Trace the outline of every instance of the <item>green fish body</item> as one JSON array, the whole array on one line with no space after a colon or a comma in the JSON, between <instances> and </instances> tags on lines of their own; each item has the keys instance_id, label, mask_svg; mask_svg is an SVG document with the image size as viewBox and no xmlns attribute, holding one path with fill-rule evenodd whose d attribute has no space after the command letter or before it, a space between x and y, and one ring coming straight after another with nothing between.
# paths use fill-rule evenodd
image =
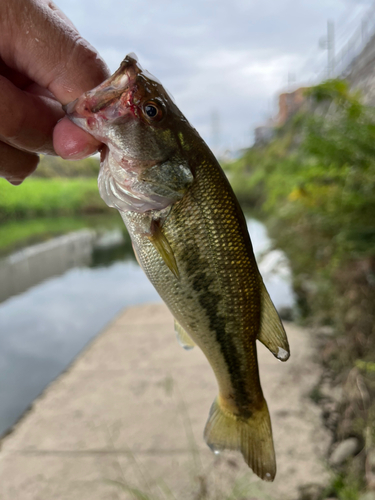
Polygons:
<instances>
[{"instance_id":1,"label":"green fish body","mask_svg":"<svg viewBox=\"0 0 375 500\"><path fill-rule=\"evenodd\" d=\"M239 450L252 470L263 479L272 481L277 473L269 413L260 384L257 359L256 338L264 343L276 357L284 361L289 358L289 348L284 329L264 285L255 260L245 218L227 179L211 151L183 116L159 82L141 68L131 54L125 59L120 68L110 79L69 106L67 111L72 120L106 144L99 181L100 192L105 201L119 210L129 232L138 261L148 277L174 316L176 335L185 349L198 345L210 363L218 383L219 393L212 406L204 434L207 443L215 452L227 449Z\"/></svg>"}]
</instances>

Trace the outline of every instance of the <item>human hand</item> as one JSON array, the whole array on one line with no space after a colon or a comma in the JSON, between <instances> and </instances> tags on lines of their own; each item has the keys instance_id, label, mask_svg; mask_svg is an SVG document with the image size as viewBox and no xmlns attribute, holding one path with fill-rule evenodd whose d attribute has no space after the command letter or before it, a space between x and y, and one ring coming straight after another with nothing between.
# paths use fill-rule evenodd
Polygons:
<instances>
[{"instance_id":1,"label":"human hand","mask_svg":"<svg viewBox=\"0 0 375 500\"><path fill-rule=\"evenodd\" d=\"M0 0L0 9L0 177L4 177L13 184L19 184L34 171L39 161L38 153L57 154L65 158L72 159L82 158L91 154L97 150L99 144L94 138L71 123L64 115L61 104L65 104L77 98L84 92L96 86L109 76L108 69L95 50L82 38L68 18L50 0Z\"/></svg>"}]
</instances>

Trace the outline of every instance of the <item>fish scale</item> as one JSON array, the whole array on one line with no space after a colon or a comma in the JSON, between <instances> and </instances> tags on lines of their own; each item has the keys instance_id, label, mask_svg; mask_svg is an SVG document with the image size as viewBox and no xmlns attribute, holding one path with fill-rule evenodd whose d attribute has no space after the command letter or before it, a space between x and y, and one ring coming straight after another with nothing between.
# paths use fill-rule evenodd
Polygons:
<instances>
[{"instance_id":1,"label":"fish scale","mask_svg":"<svg viewBox=\"0 0 375 500\"><path fill-rule=\"evenodd\" d=\"M182 114L159 82L141 68L134 55L128 55L114 75L67 107L68 116L78 125L104 143L98 184L101 195L108 205L118 209L128 229L138 261L176 320L175 328L180 344L189 349L196 344L203 351L213 370L218 383L219 393L212 406L203 435L208 445L215 452L226 449L239 450L247 463L263 480L274 480L276 467L269 413L260 385L256 347L256 338L264 343L275 356L284 361L290 356L285 332L258 270L244 216L226 177L211 151Z\"/></svg>"}]
</instances>

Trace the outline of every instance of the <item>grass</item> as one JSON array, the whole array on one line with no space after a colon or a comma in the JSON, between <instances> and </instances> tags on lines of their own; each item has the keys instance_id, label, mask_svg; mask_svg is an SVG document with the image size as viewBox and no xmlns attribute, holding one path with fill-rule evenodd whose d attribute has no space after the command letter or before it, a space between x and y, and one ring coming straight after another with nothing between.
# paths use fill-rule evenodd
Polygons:
<instances>
[{"instance_id":1,"label":"grass","mask_svg":"<svg viewBox=\"0 0 375 500\"><path fill-rule=\"evenodd\" d=\"M60 178L45 179L39 178L27 178L21 186L13 186L3 179L0 179L0 222L12 218L31 218L43 216L60 215L70 215L78 213L93 213L102 212L109 209L101 199L98 191L97 180L94 178L76 178L72 179Z\"/></svg>"},{"instance_id":2,"label":"grass","mask_svg":"<svg viewBox=\"0 0 375 500\"><path fill-rule=\"evenodd\" d=\"M33 177L44 178L69 178L86 177L97 178L99 171L99 155L92 156L88 158L81 160L68 161L58 157L41 155L39 164L37 169L33 175Z\"/></svg>"},{"instance_id":3,"label":"grass","mask_svg":"<svg viewBox=\"0 0 375 500\"><path fill-rule=\"evenodd\" d=\"M323 493L322 498L323 500L327 498L336 498L339 500L359 500L361 495L363 492L363 485L361 481L358 477L358 473L355 475L349 471L347 474L339 473L333 476L330 484Z\"/></svg>"}]
</instances>

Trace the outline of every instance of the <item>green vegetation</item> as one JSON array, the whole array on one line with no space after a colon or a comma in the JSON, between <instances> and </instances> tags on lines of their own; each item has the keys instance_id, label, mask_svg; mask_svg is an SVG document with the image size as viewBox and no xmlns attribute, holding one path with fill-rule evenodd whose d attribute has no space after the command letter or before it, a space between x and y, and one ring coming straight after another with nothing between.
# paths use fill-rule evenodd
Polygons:
<instances>
[{"instance_id":1,"label":"green vegetation","mask_svg":"<svg viewBox=\"0 0 375 500\"><path fill-rule=\"evenodd\" d=\"M363 486L361 479L353 473L354 472L350 470L348 474L340 473L334 476L330 484L326 489L323 494L323 498L336 498L339 500L359 500Z\"/></svg>"},{"instance_id":2,"label":"green vegetation","mask_svg":"<svg viewBox=\"0 0 375 500\"><path fill-rule=\"evenodd\" d=\"M98 214L104 213L106 227L117 215L115 211L111 211L101 199L98 191L97 180L99 169L99 158L91 157L84 160L69 162L56 157L42 156L37 170L31 177L26 179L20 186L13 186L3 179L0 179L0 254L5 254L26 244L30 244L41 241L46 238L98 224Z\"/></svg>"},{"instance_id":3,"label":"green vegetation","mask_svg":"<svg viewBox=\"0 0 375 500\"><path fill-rule=\"evenodd\" d=\"M66 179L62 178L44 179L31 177L27 179L19 186L13 186L3 179L0 179L0 221L8 220L11 218L27 218L56 215L71 215L77 213L94 213L106 210L106 206L99 196L96 178L82 178Z\"/></svg>"},{"instance_id":4,"label":"green vegetation","mask_svg":"<svg viewBox=\"0 0 375 500\"><path fill-rule=\"evenodd\" d=\"M356 484L348 484L350 476L344 472L336 478L334 490L337 497L343 500L358 498L357 492L366 485L365 464L375 441L375 338L375 109L362 105L358 95L350 92L345 82L333 80L309 89L303 108L283 126L277 129L271 143L249 149L240 160L224 166L235 190L243 203L251 204L265 221L277 246L283 248L291 262L301 321L311 325L330 325L333 329L333 335L326 335L322 341L321 359L335 384L345 385L344 396L337 410L341 416L334 430L334 438L340 440L355 435L365 447L356 460ZM356 382L350 391L347 383L354 378ZM316 389L314 395L317 400L319 394Z\"/></svg>"},{"instance_id":5,"label":"green vegetation","mask_svg":"<svg viewBox=\"0 0 375 500\"><path fill-rule=\"evenodd\" d=\"M42 156L38 168L31 177L26 179L21 186L13 186L3 179L0 179L0 223L14 219L82 214L103 212L107 210L107 206L100 198L97 185L97 181L99 170L99 158L93 157L77 161L67 161L57 157Z\"/></svg>"},{"instance_id":6,"label":"green vegetation","mask_svg":"<svg viewBox=\"0 0 375 500\"><path fill-rule=\"evenodd\" d=\"M33 175L33 177L46 178L53 178L57 177L70 178L82 177L89 178L97 178L99 171L99 158L95 156L80 160L70 161L64 160L59 157L46 156L42 156L37 169Z\"/></svg>"},{"instance_id":7,"label":"green vegetation","mask_svg":"<svg viewBox=\"0 0 375 500\"><path fill-rule=\"evenodd\" d=\"M87 227L97 226L100 222L100 214L103 214L103 226L108 227L119 216L114 210L110 210L101 199L98 191L97 180L99 169L99 158L91 157L84 160L69 162L56 157L42 156L36 172L19 186L13 186L3 179L0 179L0 256L28 244L32 244L57 235Z\"/></svg>"}]
</instances>

